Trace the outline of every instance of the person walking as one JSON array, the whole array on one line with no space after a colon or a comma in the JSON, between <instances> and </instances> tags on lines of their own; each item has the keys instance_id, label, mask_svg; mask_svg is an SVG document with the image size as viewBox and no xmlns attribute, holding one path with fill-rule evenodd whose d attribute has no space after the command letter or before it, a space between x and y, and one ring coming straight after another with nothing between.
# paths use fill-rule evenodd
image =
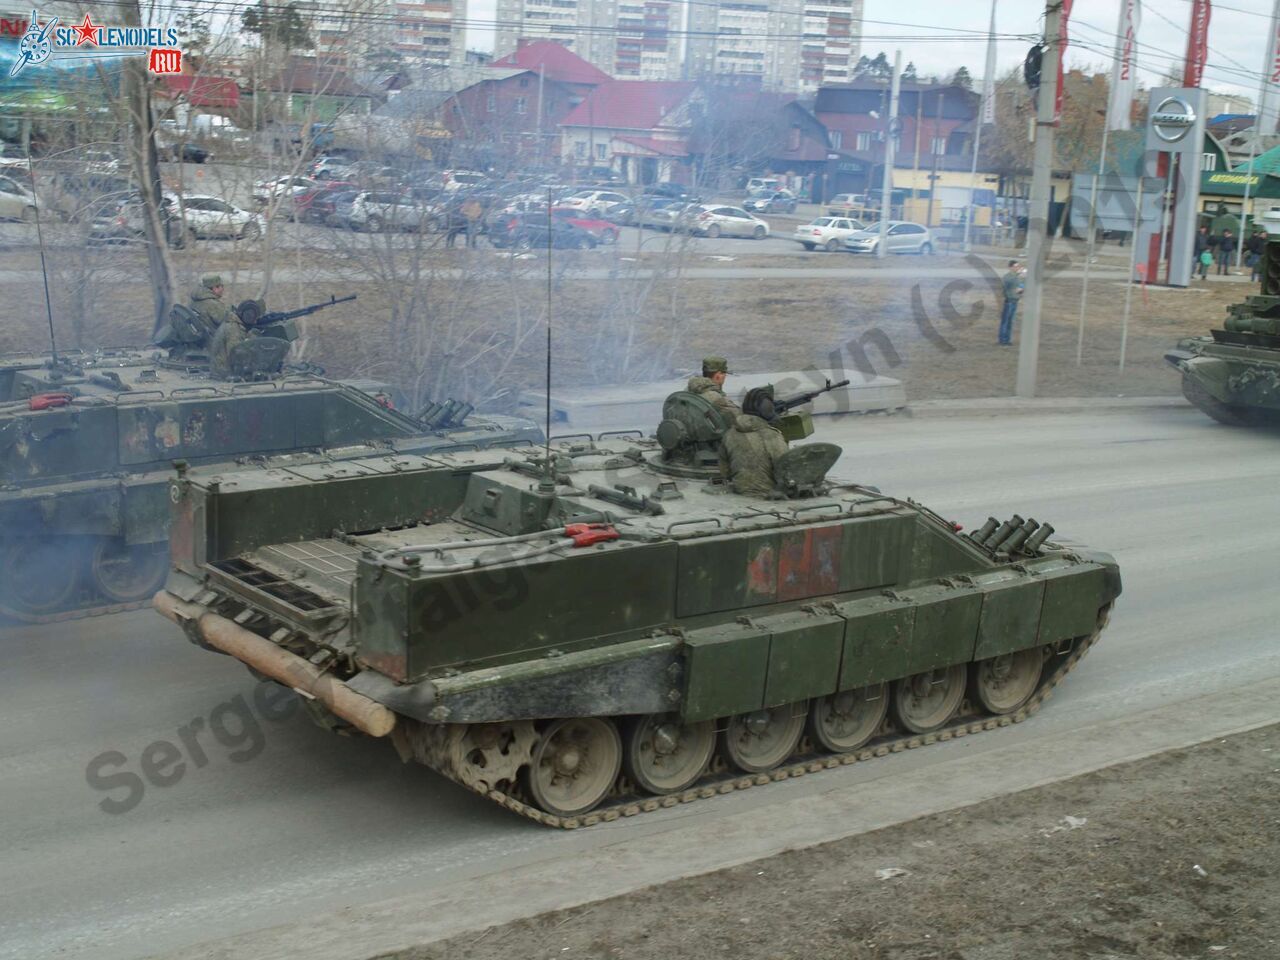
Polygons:
<instances>
[{"instance_id":1,"label":"person walking","mask_svg":"<svg viewBox=\"0 0 1280 960\"><path fill-rule=\"evenodd\" d=\"M1228 275L1234 275L1230 269L1232 258L1235 252L1235 239L1230 229L1224 229L1218 240L1217 248L1218 252L1218 266L1217 275L1221 276Z\"/></svg>"},{"instance_id":2,"label":"person walking","mask_svg":"<svg viewBox=\"0 0 1280 960\"><path fill-rule=\"evenodd\" d=\"M1003 345L1011 345L1011 340L1013 323L1019 301L1025 288L1024 273L1017 260L1009 260L1009 269L1002 279L1003 303L998 332L998 344Z\"/></svg>"},{"instance_id":3,"label":"person walking","mask_svg":"<svg viewBox=\"0 0 1280 960\"><path fill-rule=\"evenodd\" d=\"M1213 260L1213 255L1211 250L1214 240L1210 235L1208 226L1202 225L1198 230L1195 236L1194 256L1195 266L1201 280L1207 280L1207 271Z\"/></svg>"}]
</instances>

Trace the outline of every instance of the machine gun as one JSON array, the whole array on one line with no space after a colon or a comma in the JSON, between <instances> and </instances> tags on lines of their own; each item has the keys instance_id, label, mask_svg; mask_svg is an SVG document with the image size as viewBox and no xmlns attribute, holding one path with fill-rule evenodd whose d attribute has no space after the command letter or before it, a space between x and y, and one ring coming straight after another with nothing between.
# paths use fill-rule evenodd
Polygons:
<instances>
[{"instance_id":1,"label":"machine gun","mask_svg":"<svg viewBox=\"0 0 1280 960\"><path fill-rule=\"evenodd\" d=\"M742 404L744 413L760 417L778 429L788 442L806 438L813 433L812 419L807 412L791 413L793 409L807 404L820 395L848 385L850 381L846 379L834 384L827 378L823 387L815 390L803 392L783 399L774 399L774 385L753 388L747 391Z\"/></svg>"},{"instance_id":2,"label":"machine gun","mask_svg":"<svg viewBox=\"0 0 1280 960\"><path fill-rule=\"evenodd\" d=\"M358 295L354 294L340 298L331 295L330 301L324 301L289 311L279 311L265 312L265 303L261 300L244 300L236 309L237 314L246 326L264 328L279 324L283 324L298 318L338 304L356 300Z\"/></svg>"}]
</instances>

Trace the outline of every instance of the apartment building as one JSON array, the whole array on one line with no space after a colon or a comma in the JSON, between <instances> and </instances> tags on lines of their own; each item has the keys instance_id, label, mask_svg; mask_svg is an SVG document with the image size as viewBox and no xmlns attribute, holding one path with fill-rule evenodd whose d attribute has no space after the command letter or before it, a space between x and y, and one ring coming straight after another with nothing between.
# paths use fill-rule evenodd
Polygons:
<instances>
[{"instance_id":1,"label":"apartment building","mask_svg":"<svg viewBox=\"0 0 1280 960\"><path fill-rule=\"evenodd\" d=\"M690 37L687 58L687 75L694 78L735 77L759 82L763 89L791 92L812 92L825 83L847 82L859 54L863 0L702 0L689 4Z\"/></svg>"},{"instance_id":2,"label":"apartment building","mask_svg":"<svg viewBox=\"0 0 1280 960\"><path fill-rule=\"evenodd\" d=\"M308 25L316 54L327 57L343 57L353 64L367 65L379 53L395 53L411 66L447 66L463 59L466 0L348 0L344 3L309 1L298 6Z\"/></svg>"}]
</instances>

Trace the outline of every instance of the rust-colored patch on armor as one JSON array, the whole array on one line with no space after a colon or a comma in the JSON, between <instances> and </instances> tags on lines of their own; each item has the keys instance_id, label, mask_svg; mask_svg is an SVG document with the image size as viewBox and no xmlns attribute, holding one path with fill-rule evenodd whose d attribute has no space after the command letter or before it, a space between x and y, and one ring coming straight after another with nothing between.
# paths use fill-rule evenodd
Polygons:
<instances>
[{"instance_id":1,"label":"rust-colored patch on armor","mask_svg":"<svg viewBox=\"0 0 1280 960\"><path fill-rule=\"evenodd\" d=\"M748 549L748 563L746 572L747 602L758 602L773 601L777 594L777 558L773 543L767 538L762 538L759 542L750 545Z\"/></svg>"},{"instance_id":2,"label":"rust-colored patch on armor","mask_svg":"<svg viewBox=\"0 0 1280 960\"><path fill-rule=\"evenodd\" d=\"M778 569L778 586L777 597L778 601L799 599L838 592L842 530L840 525L791 531L783 534Z\"/></svg>"}]
</instances>

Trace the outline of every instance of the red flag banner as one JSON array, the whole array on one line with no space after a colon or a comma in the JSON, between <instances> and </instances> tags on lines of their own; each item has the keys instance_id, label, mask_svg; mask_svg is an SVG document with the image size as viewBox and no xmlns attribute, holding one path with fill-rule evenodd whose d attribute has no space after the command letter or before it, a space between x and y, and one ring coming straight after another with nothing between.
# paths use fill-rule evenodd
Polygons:
<instances>
[{"instance_id":1,"label":"red flag banner","mask_svg":"<svg viewBox=\"0 0 1280 960\"><path fill-rule=\"evenodd\" d=\"M1211 0L1193 0L1183 81L1184 87L1200 87L1208 53L1208 35L1211 12Z\"/></svg>"},{"instance_id":2,"label":"red flag banner","mask_svg":"<svg viewBox=\"0 0 1280 960\"><path fill-rule=\"evenodd\" d=\"M1073 0L1062 0L1062 14L1060 28L1060 38L1054 118L1054 124L1060 122L1062 114L1064 83L1063 82L1065 57L1068 44L1068 23L1072 8Z\"/></svg>"}]
</instances>

